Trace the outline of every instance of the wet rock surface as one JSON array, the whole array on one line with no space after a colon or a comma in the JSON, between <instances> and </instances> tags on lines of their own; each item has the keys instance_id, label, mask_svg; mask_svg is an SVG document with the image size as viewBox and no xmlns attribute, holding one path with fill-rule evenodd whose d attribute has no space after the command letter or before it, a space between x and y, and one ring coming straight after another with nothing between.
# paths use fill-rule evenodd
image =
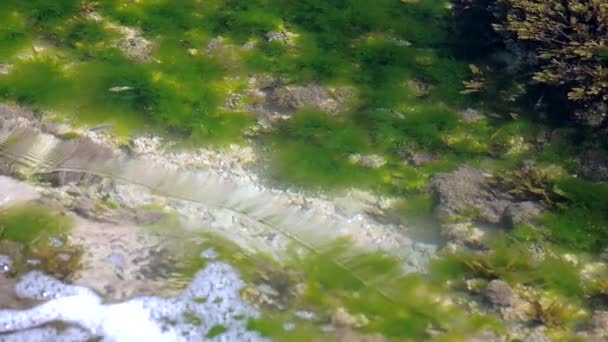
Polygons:
<instances>
[{"instance_id":1,"label":"wet rock surface","mask_svg":"<svg viewBox=\"0 0 608 342\"><path fill-rule=\"evenodd\" d=\"M408 89L414 96L422 98L427 96L430 94L431 88L428 84L420 80L414 79L406 81L406 85Z\"/></svg>"},{"instance_id":2,"label":"wet rock surface","mask_svg":"<svg viewBox=\"0 0 608 342\"><path fill-rule=\"evenodd\" d=\"M282 111L293 112L305 108L312 108L331 113L339 111L340 100L331 94L328 89L318 84L310 84L303 86L295 86L287 85L274 88L269 93L268 100L268 104L277 108Z\"/></svg>"},{"instance_id":3,"label":"wet rock surface","mask_svg":"<svg viewBox=\"0 0 608 342\"><path fill-rule=\"evenodd\" d=\"M264 250L279 256L291 242L289 238L246 214L232 210L161 196L143 187L95 177L90 180L87 173L66 173L58 172L39 179L49 182L52 187L39 189L49 203L57 203L75 214L77 222L70 241L83 247L82 268L73 278L78 284L91 286L108 298L121 299L135 293L156 293L171 288L164 277L171 272L170 257L163 263L145 251L163 256L165 248L160 237L143 233L139 227L159 223L167 213L177 216L179 225L195 231L209 230L226 237L248 250ZM311 197L302 193L265 187L248 168L257 160L252 148L231 147L224 151L203 150L173 151L170 145L155 137L143 137L132 140L127 158L138 158L162 168L197 172L203 170L212 172L213 176L234 182L244 200L261 193L274 198L272 204L315 213L340 229L323 230L324 241L344 237L350 237L356 246L368 250L382 249L404 260L406 271L423 270L429 257L434 253L435 245L417 243L407 237L407 226L379 224L372 216L382 212L389 201L370 194L348 196L348 201L339 201L329 197ZM79 131L83 135L65 145L75 147L69 151L70 160L85 162L113 158L123 159L127 157L103 131ZM42 132L64 132L66 128L47 125L45 129L36 120L24 119L23 125ZM157 208L153 210L141 210L145 206ZM150 262L142 264L142 259Z\"/></svg>"},{"instance_id":4,"label":"wet rock surface","mask_svg":"<svg viewBox=\"0 0 608 342\"><path fill-rule=\"evenodd\" d=\"M445 174L441 174L434 176L431 182L432 191L438 205L435 210L438 217L445 219L466 214L472 210L479 220L486 222L496 224L500 222L504 211L512 201L512 197L506 194L494 192L487 181L485 175L480 171L468 166L463 166L451 173Z\"/></svg>"},{"instance_id":5,"label":"wet rock surface","mask_svg":"<svg viewBox=\"0 0 608 342\"><path fill-rule=\"evenodd\" d=\"M4 274L0 274L0 310L5 309L20 309L26 307L28 303L24 303L20 298L18 298L15 292L15 287L17 283L17 280Z\"/></svg>"},{"instance_id":6,"label":"wet rock surface","mask_svg":"<svg viewBox=\"0 0 608 342\"><path fill-rule=\"evenodd\" d=\"M486 117L485 116L477 110L473 108L467 108L460 112L459 113L462 119L466 122L474 122L482 120Z\"/></svg>"},{"instance_id":7,"label":"wet rock surface","mask_svg":"<svg viewBox=\"0 0 608 342\"><path fill-rule=\"evenodd\" d=\"M608 154L602 151L598 150L593 150L585 153L582 157L581 165L579 170L580 176L586 179L591 181L598 182L608 181Z\"/></svg>"},{"instance_id":8,"label":"wet rock surface","mask_svg":"<svg viewBox=\"0 0 608 342\"><path fill-rule=\"evenodd\" d=\"M24 183L20 182L8 177L0 175L0 207L13 205L13 204L31 201L38 199L40 196L38 192L32 187Z\"/></svg>"},{"instance_id":9,"label":"wet rock surface","mask_svg":"<svg viewBox=\"0 0 608 342\"><path fill-rule=\"evenodd\" d=\"M269 42L277 42L286 45L293 45L295 44L295 40L297 37L297 35L291 32L285 30L281 30L279 31L272 31L268 32L264 35L265 39Z\"/></svg>"},{"instance_id":10,"label":"wet rock surface","mask_svg":"<svg viewBox=\"0 0 608 342\"><path fill-rule=\"evenodd\" d=\"M506 223L510 225L530 222L537 218L541 211L541 207L538 203L530 202L519 202L509 194L501 192L490 185L485 174L480 171L469 166L464 166L450 173L438 174L431 179L431 188L436 204L435 213L438 218L446 220L462 217L467 217L473 220L493 224Z\"/></svg>"},{"instance_id":11,"label":"wet rock surface","mask_svg":"<svg viewBox=\"0 0 608 342\"><path fill-rule=\"evenodd\" d=\"M544 209L539 203L530 201L524 201L526 202L513 203L506 207L503 213L503 223L510 227L512 227L521 224L533 224L537 221Z\"/></svg>"},{"instance_id":12,"label":"wet rock surface","mask_svg":"<svg viewBox=\"0 0 608 342\"><path fill-rule=\"evenodd\" d=\"M512 305L514 300L514 294L512 289L510 285L505 282L501 280L492 280L487 286L486 290L485 295L489 302L495 305L499 306L508 307Z\"/></svg>"},{"instance_id":13,"label":"wet rock surface","mask_svg":"<svg viewBox=\"0 0 608 342\"><path fill-rule=\"evenodd\" d=\"M262 120L272 121L282 118L287 119L294 113L303 109L311 109L325 112L331 115L335 115L345 112L356 97L355 90L349 87L342 87L330 88L317 83L311 83L302 85L290 84L283 80L264 75L254 75L248 81L248 87L244 92L232 94L223 106L230 110L244 110L256 114Z\"/></svg>"},{"instance_id":14,"label":"wet rock surface","mask_svg":"<svg viewBox=\"0 0 608 342\"><path fill-rule=\"evenodd\" d=\"M581 124L586 125L592 127L600 127L605 124L608 119L608 104L603 101L598 101L585 105L585 106L574 111L574 116Z\"/></svg>"},{"instance_id":15,"label":"wet rock surface","mask_svg":"<svg viewBox=\"0 0 608 342\"><path fill-rule=\"evenodd\" d=\"M446 224L442 225L441 230L441 235L445 238L456 243L474 248L478 248L483 246L484 241L486 233L482 230L475 226L469 223L455 223L453 224Z\"/></svg>"},{"instance_id":16,"label":"wet rock surface","mask_svg":"<svg viewBox=\"0 0 608 342\"><path fill-rule=\"evenodd\" d=\"M352 163L366 168L373 169L377 169L383 167L387 163L386 159L382 156L374 154L365 155L357 154L351 154L348 159Z\"/></svg>"},{"instance_id":17,"label":"wet rock surface","mask_svg":"<svg viewBox=\"0 0 608 342\"><path fill-rule=\"evenodd\" d=\"M429 164L435 161L435 156L429 153L415 149L414 147L408 146L402 146L398 148L397 153L402 161L410 165L415 166L421 166Z\"/></svg>"}]
</instances>

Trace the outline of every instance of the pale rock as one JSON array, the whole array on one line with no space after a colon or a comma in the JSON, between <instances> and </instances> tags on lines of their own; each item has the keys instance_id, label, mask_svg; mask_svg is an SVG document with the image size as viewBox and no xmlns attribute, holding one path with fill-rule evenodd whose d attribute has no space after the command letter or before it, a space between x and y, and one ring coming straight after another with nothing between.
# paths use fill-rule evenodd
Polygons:
<instances>
[{"instance_id":1,"label":"pale rock","mask_svg":"<svg viewBox=\"0 0 608 342\"><path fill-rule=\"evenodd\" d=\"M508 307L512 305L514 301L514 294L512 289L510 285L505 282L501 280L496 279L491 281L488 285L486 289L486 298L493 304L499 306Z\"/></svg>"},{"instance_id":2,"label":"pale rock","mask_svg":"<svg viewBox=\"0 0 608 342\"><path fill-rule=\"evenodd\" d=\"M377 169L385 165L387 162L385 158L379 155L373 154L368 155L354 154L349 155L349 161L354 164L360 165L360 166L372 169Z\"/></svg>"},{"instance_id":3,"label":"pale rock","mask_svg":"<svg viewBox=\"0 0 608 342\"><path fill-rule=\"evenodd\" d=\"M359 328L364 326L368 324L369 320L366 316L362 314L358 314L354 315L349 313L344 307L339 307L332 315L332 323L339 326L345 326Z\"/></svg>"},{"instance_id":4,"label":"pale rock","mask_svg":"<svg viewBox=\"0 0 608 342\"><path fill-rule=\"evenodd\" d=\"M452 224L446 224L442 225L441 231L441 235L445 238L454 242L468 246L473 247L481 247L485 238L485 232L473 225L469 223L456 223Z\"/></svg>"}]
</instances>

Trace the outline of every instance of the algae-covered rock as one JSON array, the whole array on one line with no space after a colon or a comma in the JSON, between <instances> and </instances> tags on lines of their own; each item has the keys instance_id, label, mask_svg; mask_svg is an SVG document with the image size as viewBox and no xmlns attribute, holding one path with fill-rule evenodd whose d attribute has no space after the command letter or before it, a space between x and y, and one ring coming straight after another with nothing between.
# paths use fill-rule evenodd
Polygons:
<instances>
[{"instance_id":1,"label":"algae-covered rock","mask_svg":"<svg viewBox=\"0 0 608 342\"><path fill-rule=\"evenodd\" d=\"M512 289L510 285L503 281L498 279L490 282L487 287L485 295L488 300L494 305L507 307L512 305L514 298L514 294Z\"/></svg>"},{"instance_id":2,"label":"algae-covered rock","mask_svg":"<svg viewBox=\"0 0 608 342\"><path fill-rule=\"evenodd\" d=\"M146 63L152 61L152 57L151 54L154 46L153 43L145 38L136 30L128 28L124 28L125 37L115 43L118 48L130 59L137 62L141 62Z\"/></svg>"},{"instance_id":3,"label":"algae-covered rock","mask_svg":"<svg viewBox=\"0 0 608 342\"><path fill-rule=\"evenodd\" d=\"M286 45L294 45L295 43L295 39L297 38L297 34L284 30L281 30L277 31L271 31L266 33L265 35L265 39L269 42L277 42Z\"/></svg>"},{"instance_id":4,"label":"algae-covered rock","mask_svg":"<svg viewBox=\"0 0 608 342\"><path fill-rule=\"evenodd\" d=\"M608 311L597 311L595 312L594 312L591 320L592 328L596 330L600 330L607 334L608 336Z\"/></svg>"},{"instance_id":5,"label":"algae-covered rock","mask_svg":"<svg viewBox=\"0 0 608 342\"><path fill-rule=\"evenodd\" d=\"M31 201L39 198L39 194L34 190L34 188L24 183L8 177L0 176L0 207L13 205L13 204Z\"/></svg>"},{"instance_id":6,"label":"algae-covered rock","mask_svg":"<svg viewBox=\"0 0 608 342\"><path fill-rule=\"evenodd\" d=\"M436 204L435 213L441 219L445 220L465 218L492 224L505 224L510 227L517 224L534 222L542 211L542 206L537 202L519 200L512 195L497 188L495 184L489 182L487 177L480 171L468 166L464 166L452 172L438 174L431 179L431 188Z\"/></svg>"},{"instance_id":7,"label":"algae-covered rock","mask_svg":"<svg viewBox=\"0 0 608 342\"><path fill-rule=\"evenodd\" d=\"M608 153L600 150L592 150L584 153L581 159L581 166L579 170L579 173L582 178L595 182L608 181Z\"/></svg>"},{"instance_id":8,"label":"algae-covered rock","mask_svg":"<svg viewBox=\"0 0 608 342\"><path fill-rule=\"evenodd\" d=\"M512 201L512 197L506 194L493 191L488 182L484 174L480 171L468 166L463 166L451 173L446 173L438 174L431 179L431 188L437 204L435 211L436 215L442 219L448 219L460 216L475 210L476 218L482 221L496 224L501 222L503 213Z\"/></svg>"},{"instance_id":9,"label":"algae-covered rock","mask_svg":"<svg viewBox=\"0 0 608 342\"><path fill-rule=\"evenodd\" d=\"M402 161L410 165L415 166L421 166L426 165L432 163L436 159L434 155L430 153L426 152L422 150L418 150L413 147L405 145L406 146L401 146L397 149L397 153Z\"/></svg>"},{"instance_id":10,"label":"algae-covered rock","mask_svg":"<svg viewBox=\"0 0 608 342\"><path fill-rule=\"evenodd\" d=\"M484 240L485 236L485 232L478 228L468 223L455 223L453 224L446 224L442 225L441 231L441 235L446 238L457 243L471 247L479 247L483 245Z\"/></svg>"},{"instance_id":11,"label":"algae-covered rock","mask_svg":"<svg viewBox=\"0 0 608 342\"><path fill-rule=\"evenodd\" d=\"M339 307L332 315L332 321L335 325L359 328L369 324L369 319L365 315L361 314L352 314L348 312L345 308Z\"/></svg>"},{"instance_id":12,"label":"algae-covered rock","mask_svg":"<svg viewBox=\"0 0 608 342\"><path fill-rule=\"evenodd\" d=\"M344 90L332 91L326 87L319 84L312 83L302 86L287 85L276 87L270 90L268 97L268 105L273 106L282 111L293 112L305 108L312 108L330 113L338 113L344 110L344 106L350 99L353 95Z\"/></svg>"},{"instance_id":13,"label":"algae-covered rock","mask_svg":"<svg viewBox=\"0 0 608 342\"><path fill-rule=\"evenodd\" d=\"M353 154L348 157L350 162L361 166L366 168L373 169L377 169L385 165L387 162L385 158L379 155L373 154L365 155L357 154Z\"/></svg>"},{"instance_id":14,"label":"algae-covered rock","mask_svg":"<svg viewBox=\"0 0 608 342\"><path fill-rule=\"evenodd\" d=\"M543 211L543 207L539 203L530 201L523 201L525 202L514 203L508 206L505 210L503 214L503 220L505 224L511 227L521 224L531 224L535 223Z\"/></svg>"},{"instance_id":15,"label":"algae-covered rock","mask_svg":"<svg viewBox=\"0 0 608 342\"><path fill-rule=\"evenodd\" d=\"M468 123L482 120L486 117L485 116L477 110L473 108L467 108L459 112L460 116L462 120Z\"/></svg>"},{"instance_id":16,"label":"algae-covered rock","mask_svg":"<svg viewBox=\"0 0 608 342\"><path fill-rule=\"evenodd\" d=\"M523 338L523 342L552 342L552 341L544 332L536 330L529 334Z\"/></svg>"}]
</instances>

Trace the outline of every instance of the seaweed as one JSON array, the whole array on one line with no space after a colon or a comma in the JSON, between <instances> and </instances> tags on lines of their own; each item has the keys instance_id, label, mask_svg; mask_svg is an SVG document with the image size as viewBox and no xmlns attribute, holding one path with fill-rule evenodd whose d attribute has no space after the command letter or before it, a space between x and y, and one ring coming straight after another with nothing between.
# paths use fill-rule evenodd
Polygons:
<instances>
[{"instance_id":1,"label":"seaweed","mask_svg":"<svg viewBox=\"0 0 608 342\"><path fill-rule=\"evenodd\" d=\"M540 259L533 256L528 243L519 242L508 237L503 236L492 242L492 251L483 254L467 253L460 253L444 256L432 265L433 273L439 282L451 279L458 279L464 275L489 279L502 279L510 283L527 285L548 291L554 291L566 298L577 300L582 298L583 292L578 267L560 257L546 255L544 258Z\"/></svg>"},{"instance_id":2,"label":"seaweed","mask_svg":"<svg viewBox=\"0 0 608 342\"><path fill-rule=\"evenodd\" d=\"M516 200L523 201L533 200L542 202L546 207L553 208L559 207L563 202L567 200L567 193L560 189L555 182L551 180L547 174L538 168L531 167L518 170L511 171L497 175L489 179L489 184L494 187L513 196Z\"/></svg>"},{"instance_id":3,"label":"seaweed","mask_svg":"<svg viewBox=\"0 0 608 342\"><path fill-rule=\"evenodd\" d=\"M63 233L70 228L70 222L69 218L40 207L28 205L22 205L0 210L0 239L5 239L26 244L34 242L46 236L50 236Z\"/></svg>"},{"instance_id":4,"label":"seaweed","mask_svg":"<svg viewBox=\"0 0 608 342\"><path fill-rule=\"evenodd\" d=\"M543 221L550 233L550 239L570 249L589 252L599 252L604 248L608 240L608 204L608 186L604 184L599 184L573 178L566 178L556 184L567 194L568 199L564 207L548 214Z\"/></svg>"}]
</instances>

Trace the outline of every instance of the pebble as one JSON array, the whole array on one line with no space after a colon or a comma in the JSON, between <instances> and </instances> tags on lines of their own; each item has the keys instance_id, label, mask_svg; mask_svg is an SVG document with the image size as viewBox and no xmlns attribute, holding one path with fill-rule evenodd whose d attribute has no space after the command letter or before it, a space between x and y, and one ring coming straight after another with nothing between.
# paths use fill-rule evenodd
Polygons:
<instances>
[{"instance_id":1,"label":"pebble","mask_svg":"<svg viewBox=\"0 0 608 342\"><path fill-rule=\"evenodd\" d=\"M213 248L207 248L209 249L205 249L202 253L201 251L201 257L205 259L209 259L211 260L216 259L220 256L219 255Z\"/></svg>"},{"instance_id":2,"label":"pebble","mask_svg":"<svg viewBox=\"0 0 608 342\"><path fill-rule=\"evenodd\" d=\"M0 255L0 273L7 273L11 271L13 266L13 262L11 258L5 255Z\"/></svg>"},{"instance_id":3,"label":"pebble","mask_svg":"<svg viewBox=\"0 0 608 342\"><path fill-rule=\"evenodd\" d=\"M291 331L295 329L296 325L294 323L288 322L289 323L284 323L283 325L283 329L286 331Z\"/></svg>"},{"instance_id":4,"label":"pebble","mask_svg":"<svg viewBox=\"0 0 608 342\"><path fill-rule=\"evenodd\" d=\"M297 317L304 320L314 320L317 318L317 314L315 312L309 311L297 311L293 314Z\"/></svg>"}]
</instances>

